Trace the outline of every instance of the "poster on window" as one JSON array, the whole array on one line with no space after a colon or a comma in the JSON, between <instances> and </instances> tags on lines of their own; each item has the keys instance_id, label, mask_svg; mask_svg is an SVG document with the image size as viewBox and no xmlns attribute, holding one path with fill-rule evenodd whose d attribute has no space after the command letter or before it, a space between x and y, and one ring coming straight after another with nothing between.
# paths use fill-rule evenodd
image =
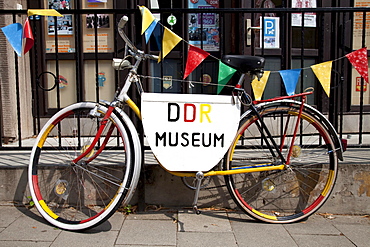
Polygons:
<instances>
[{"instance_id":1,"label":"poster on window","mask_svg":"<svg viewBox=\"0 0 370 247\"><path fill-rule=\"evenodd\" d=\"M109 34L107 33L98 33L98 40L97 38L98 44L96 45L95 41L96 41L95 37L95 33L87 33L89 34L85 34L83 40L83 45L84 49L83 49L85 53L94 52L96 51L96 46L99 53L108 52L112 52L112 49L110 45L109 44L108 38Z\"/></svg>"},{"instance_id":2,"label":"poster on window","mask_svg":"<svg viewBox=\"0 0 370 247\"><path fill-rule=\"evenodd\" d=\"M219 51L219 15L215 13L190 13L189 16L189 43L202 49L206 51ZM195 8L198 9L208 9L219 8L219 0L188 0L189 5L189 9Z\"/></svg>"},{"instance_id":3,"label":"poster on window","mask_svg":"<svg viewBox=\"0 0 370 247\"><path fill-rule=\"evenodd\" d=\"M57 17L49 16L47 20L47 25L48 35L55 35L57 31L58 36L59 35L72 35L73 33L72 19L72 15L65 15L62 17ZM55 25L55 19L57 23Z\"/></svg>"},{"instance_id":4,"label":"poster on window","mask_svg":"<svg viewBox=\"0 0 370 247\"><path fill-rule=\"evenodd\" d=\"M58 40L58 53L66 53L75 52L75 47L74 49L71 45L71 42L68 40ZM49 53L55 53L56 51L56 49L55 40L46 40L46 52Z\"/></svg>"},{"instance_id":5,"label":"poster on window","mask_svg":"<svg viewBox=\"0 0 370 247\"><path fill-rule=\"evenodd\" d=\"M89 28L109 28L110 26L110 18L108 14L97 14L96 16L93 14L87 14L86 17L86 27Z\"/></svg>"},{"instance_id":6,"label":"poster on window","mask_svg":"<svg viewBox=\"0 0 370 247\"><path fill-rule=\"evenodd\" d=\"M71 5L70 0L48 0L48 3L49 9L62 10L66 10L71 8Z\"/></svg>"},{"instance_id":7,"label":"poster on window","mask_svg":"<svg viewBox=\"0 0 370 247\"><path fill-rule=\"evenodd\" d=\"M316 8L317 4L316 0L292 0L292 8ZM304 26L307 27L316 27L316 13L304 13ZM302 26L302 14L300 13L293 13L292 16L292 26L298 26L298 27Z\"/></svg>"},{"instance_id":8,"label":"poster on window","mask_svg":"<svg viewBox=\"0 0 370 247\"><path fill-rule=\"evenodd\" d=\"M363 22L364 18L363 17L363 12L356 12L354 13L353 32L353 50L355 50L359 49L363 47L363 40L362 40L364 29L364 24L366 28L365 33L365 47L370 47L370 14L368 11L366 14L366 23ZM354 7L366 7L370 6L370 0L355 0Z\"/></svg>"}]
</instances>

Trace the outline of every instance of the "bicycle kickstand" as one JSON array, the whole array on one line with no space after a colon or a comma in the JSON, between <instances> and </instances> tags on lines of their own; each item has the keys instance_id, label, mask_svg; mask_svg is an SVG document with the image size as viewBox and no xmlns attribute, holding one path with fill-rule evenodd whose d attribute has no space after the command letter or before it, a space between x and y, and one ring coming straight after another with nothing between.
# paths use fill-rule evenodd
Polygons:
<instances>
[{"instance_id":1,"label":"bicycle kickstand","mask_svg":"<svg viewBox=\"0 0 370 247\"><path fill-rule=\"evenodd\" d=\"M201 183L204 178L204 176L203 172L200 171L196 173L196 181L197 179L195 194L193 204L193 208L194 212L198 215L201 213L198 209L197 202L198 202L199 192L201 187Z\"/></svg>"}]
</instances>

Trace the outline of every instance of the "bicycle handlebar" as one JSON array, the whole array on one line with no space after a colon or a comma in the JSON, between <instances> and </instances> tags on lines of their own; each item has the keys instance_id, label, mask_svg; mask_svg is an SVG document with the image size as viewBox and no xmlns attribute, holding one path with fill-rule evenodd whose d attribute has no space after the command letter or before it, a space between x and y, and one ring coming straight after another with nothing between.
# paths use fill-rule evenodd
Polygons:
<instances>
[{"instance_id":1,"label":"bicycle handlebar","mask_svg":"<svg viewBox=\"0 0 370 247\"><path fill-rule=\"evenodd\" d=\"M120 20L118 24L118 31L121 37L135 55L140 55L141 57L148 58L154 60L158 60L158 56L149 54L146 54L142 51L137 48L127 36L124 31L123 29L126 24L128 20L128 18L127 16L123 16Z\"/></svg>"},{"instance_id":2,"label":"bicycle handlebar","mask_svg":"<svg viewBox=\"0 0 370 247\"><path fill-rule=\"evenodd\" d=\"M134 45L129 39L125 33L124 33L123 29L126 24L128 20L128 18L127 16L123 16L120 20L118 24L118 31L121 37L125 42L131 49L133 51L136 53L138 50Z\"/></svg>"}]
</instances>

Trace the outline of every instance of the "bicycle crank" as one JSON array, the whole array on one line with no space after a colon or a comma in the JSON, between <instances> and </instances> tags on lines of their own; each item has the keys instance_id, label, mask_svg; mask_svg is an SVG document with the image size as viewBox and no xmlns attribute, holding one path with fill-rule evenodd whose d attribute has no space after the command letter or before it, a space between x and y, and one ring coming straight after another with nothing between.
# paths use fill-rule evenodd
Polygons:
<instances>
[{"instance_id":1,"label":"bicycle crank","mask_svg":"<svg viewBox=\"0 0 370 247\"><path fill-rule=\"evenodd\" d=\"M196 179L197 181L195 190L195 194L193 204L193 208L194 212L198 215L201 213L198 209L197 205L199 194L199 190L200 192L202 182L204 178L204 176L203 172L200 171L196 173Z\"/></svg>"}]
</instances>

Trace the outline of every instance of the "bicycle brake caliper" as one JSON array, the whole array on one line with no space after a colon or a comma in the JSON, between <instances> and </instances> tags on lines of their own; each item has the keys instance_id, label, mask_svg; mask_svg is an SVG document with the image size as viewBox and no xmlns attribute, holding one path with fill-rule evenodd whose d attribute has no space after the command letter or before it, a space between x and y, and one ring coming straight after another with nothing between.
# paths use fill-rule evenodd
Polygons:
<instances>
[{"instance_id":1,"label":"bicycle brake caliper","mask_svg":"<svg viewBox=\"0 0 370 247\"><path fill-rule=\"evenodd\" d=\"M91 118L98 117L102 117L102 115L99 111L98 113L98 107L97 105L90 111L89 115Z\"/></svg>"}]
</instances>

